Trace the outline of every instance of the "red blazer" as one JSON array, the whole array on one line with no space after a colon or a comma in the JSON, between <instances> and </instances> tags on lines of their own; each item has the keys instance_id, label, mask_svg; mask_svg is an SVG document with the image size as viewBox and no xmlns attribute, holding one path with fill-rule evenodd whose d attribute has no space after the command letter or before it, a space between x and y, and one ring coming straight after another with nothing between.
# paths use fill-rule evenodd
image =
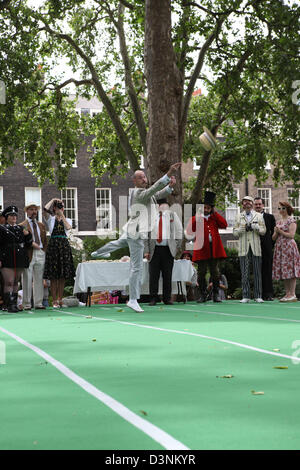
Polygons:
<instances>
[{"instance_id":1,"label":"red blazer","mask_svg":"<svg viewBox=\"0 0 300 470\"><path fill-rule=\"evenodd\" d=\"M209 238L209 233L211 234L212 240L212 258L226 258L227 256L222 243L218 229L225 229L227 226L227 222L221 215L214 211L207 219L202 216L196 221L196 216L191 217L185 232L187 238L190 239L195 237L193 255L193 261L205 260L211 258Z\"/></svg>"}]
</instances>

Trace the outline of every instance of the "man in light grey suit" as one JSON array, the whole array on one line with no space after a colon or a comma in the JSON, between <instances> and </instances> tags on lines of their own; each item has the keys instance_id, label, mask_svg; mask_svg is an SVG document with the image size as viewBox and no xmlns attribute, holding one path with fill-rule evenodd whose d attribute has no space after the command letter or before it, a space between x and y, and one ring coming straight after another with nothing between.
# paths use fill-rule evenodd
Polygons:
<instances>
[{"instance_id":1,"label":"man in light grey suit","mask_svg":"<svg viewBox=\"0 0 300 470\"><path fill-rule=\"evenodd\" d=\"M171 300L172 282L172 273L174 262L174 258L181 247L183 236L183 230L181 221L176 213L170 210L166 199L158 200L159 206L156 222L153 229L149 234L148 239L145 240L145 256L149 261L149 280L150 302L151 306L155 305L158 300L159 302L158 291L160 273L162 273L163 283L163 302L166 304L172 304Z\"/></svg>"},{"instance_id":2,"label":"man in light grey suit","mask_svg":"<svg viewBox=\"0 0 300 470\"><path fill-rule=\"evenodd\" d=\"M110 257L110 253L126 246L129 246L130 256L129 298L127 306L138 312L143 312L137 301L140 296L140 290L142 278L144 245L144 241L152 230L155 223L157 210L154 195L158 198L162 198L166 197L172 193L176 180L173 173L180 168L181 162L171 165L167 173L149 188L147 188L148 181L144 171L138 170L134 173L133 180L135 187L132 192L130 199L130 204L129 219L123 228L123 233L119 239L108 243L96 251L92 253L92 257L97 258L106 258Z\"/></svg>"}]
</instances>

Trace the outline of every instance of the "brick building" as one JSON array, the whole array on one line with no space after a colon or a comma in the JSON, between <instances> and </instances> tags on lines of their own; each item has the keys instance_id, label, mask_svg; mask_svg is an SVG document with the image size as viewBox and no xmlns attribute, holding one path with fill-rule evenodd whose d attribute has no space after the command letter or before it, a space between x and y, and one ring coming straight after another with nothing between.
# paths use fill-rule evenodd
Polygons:
<instances>
[{"instance_id":1,"label":"brick building","mask_svg":"<svg viewBox=\"0 0 300 470\"><path fill-rule=\"evenodd\" d=\"M272 178L272 167L268 165L267 169L269 176L267 180L258 186L255 176L251 175L245 180L239 184L234 184L234 189L239 202L246 194L254 197L258 196L265 200L265 208L266 212L274 214L276 221L278 218L278 207L279 201L288 201L296 209L300 212L300 197L296 198L291 197L294 189L293 185L288 183L284 186L279 187L275 187ZM241 207L238 202L231 204L227 202L225 212L220 211L227 221L229 227L225 230L220 230L222 240L225 246L230 247L237 247L237 240L232 235L235 218ZM192 176L196 176L198 169L198 167L195 161L190 161L184 165L182 171L183 181L187 181Z\"/></svg>"},{"instance_id":2,"label":"brick building","mask_svg":"<svg viewBox=\"0 0 300 470\"><path fill-rule=\"evenodd\" d=\"M0 210L14 203L19 209L19 222L24 218L23 207L30 202L34 202L42 206L52 198L58 197L64 200L66 216L72 219L76 234L81 237L93 235L114 235L115 230L122 226L127 219L128 205L127 199L133 186L132 179L132 171L128 172L127 178L117 177L116 184L112 184L111 178L104 176L99 187L91 175L89 166L90 154L87 150L92 146L92 137L90 137L85 146L81 147L77 153L75 162L69 173L66 189L60 191L53 184L46 184L39 188L36 179L30 171L30 167L25 166L17 160L14 166L7 169L4 174L0 176ZM296 201L291 199L292 185L279 188L275 188L272 181L272 171L269 167L270 176L267 181L259 187L255 186L256 181L254 176L250 176L247 180L235 186L238 201L246 194L253 196L260 195L265 201L266 210L278 217L277 207L280 200L290 200L295 208L300 209L299 197ZM227 204L224 215L228 223L228 229L220 231L225 246L232 247L237 245L232 233L232 229L236 215L239 209L239 204ZM81 97L77 102L76 109L78 113L94 115L102 110L102 106L97 99L87 100ZM198 168L195 162L191 160L182 166L182 173L183 181L187 181L191 176L195 176ZM41 211L39 215L40 221L42 216Z\"/></svg>"}]
</instances>

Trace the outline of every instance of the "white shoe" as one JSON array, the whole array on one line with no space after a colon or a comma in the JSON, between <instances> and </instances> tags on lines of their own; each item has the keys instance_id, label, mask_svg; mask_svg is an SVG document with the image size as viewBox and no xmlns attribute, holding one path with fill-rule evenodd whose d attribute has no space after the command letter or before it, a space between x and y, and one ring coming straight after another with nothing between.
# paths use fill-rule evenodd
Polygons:
<instances>
[{"instance_id":1,"label":"white shoe","mask_svg":"<svg viewBox=\"0 0 300 470\"><path fill-rule=\"evenodd\" d=\"M262 303L265 301L261 298L258 298L254 300L258 303Z\"/></svg>"},{"instance_id":2,"label":"white shoe","mask_svg":"<svg viewBox=\"0 0 300 470\"><path fill-rule=\"evenodd\" d=\"M130 300L127 302L127 306L135 311L139 313L144 312L144 311L140 306L137 301L138 300Z\"/></svg>"},{"instance_id":3,"label":"white shoe","mask_svg":"<svg viewBox=\"0 0 300 470\"><path fill-rule=\"evenodd\" d=\"M296 296L292 296L290 297L285 297L283 301L282 299L281 301L286 302L297 302L298 300Z\"/></svg>"},{"instance_id":4,"label":"white shoe","mask_svg":"<svg viewBox=\"0 0 300 470\"><path fill-rule=\"evenodd\" d=\"M93 258L101 258L105 259L110 258L111 254L110 253L106 253L100 254L96 251L94 252L92 252L91 255Z\"/></svg>"},{"instance_id":5,"label":"white shoe","mask_svg":"<svg viewBox=\"0 0 300 470\"><path fill-rule=\"evenodd\" d=\"M246 298L242 298L244 299L240 300L240 303L249 303L250 301L250 299Z\"/></svg>"}]
</instances>

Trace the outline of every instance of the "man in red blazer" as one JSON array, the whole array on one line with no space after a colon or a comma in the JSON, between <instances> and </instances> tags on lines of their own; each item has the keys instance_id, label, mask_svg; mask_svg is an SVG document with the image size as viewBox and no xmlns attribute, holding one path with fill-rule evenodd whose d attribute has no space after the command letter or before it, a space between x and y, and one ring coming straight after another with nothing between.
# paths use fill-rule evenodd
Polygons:
<instances>
[{"instance_id":1,"label":"man in red blazer","mask_svg":"<svg viewBox=\"0 0 300 470\"><path fill-rule=\"evenodd\" d=\"M213 284L213 302L221 302L218 294L219 286L219 260L227 257L219 233L219 229L224 229L228 226L226 220L214 210L215 193L206 191L204 201L204 210L203 214L197 212L197 214L191 218L185 231L185 235L188 240L194 240L193 262L198 263L198 281L200 292L200 298L196 301L199 303L205 302L206 298L206 282L205 278L208 267L209 269Z\"/></svg>"}]
</instances>

